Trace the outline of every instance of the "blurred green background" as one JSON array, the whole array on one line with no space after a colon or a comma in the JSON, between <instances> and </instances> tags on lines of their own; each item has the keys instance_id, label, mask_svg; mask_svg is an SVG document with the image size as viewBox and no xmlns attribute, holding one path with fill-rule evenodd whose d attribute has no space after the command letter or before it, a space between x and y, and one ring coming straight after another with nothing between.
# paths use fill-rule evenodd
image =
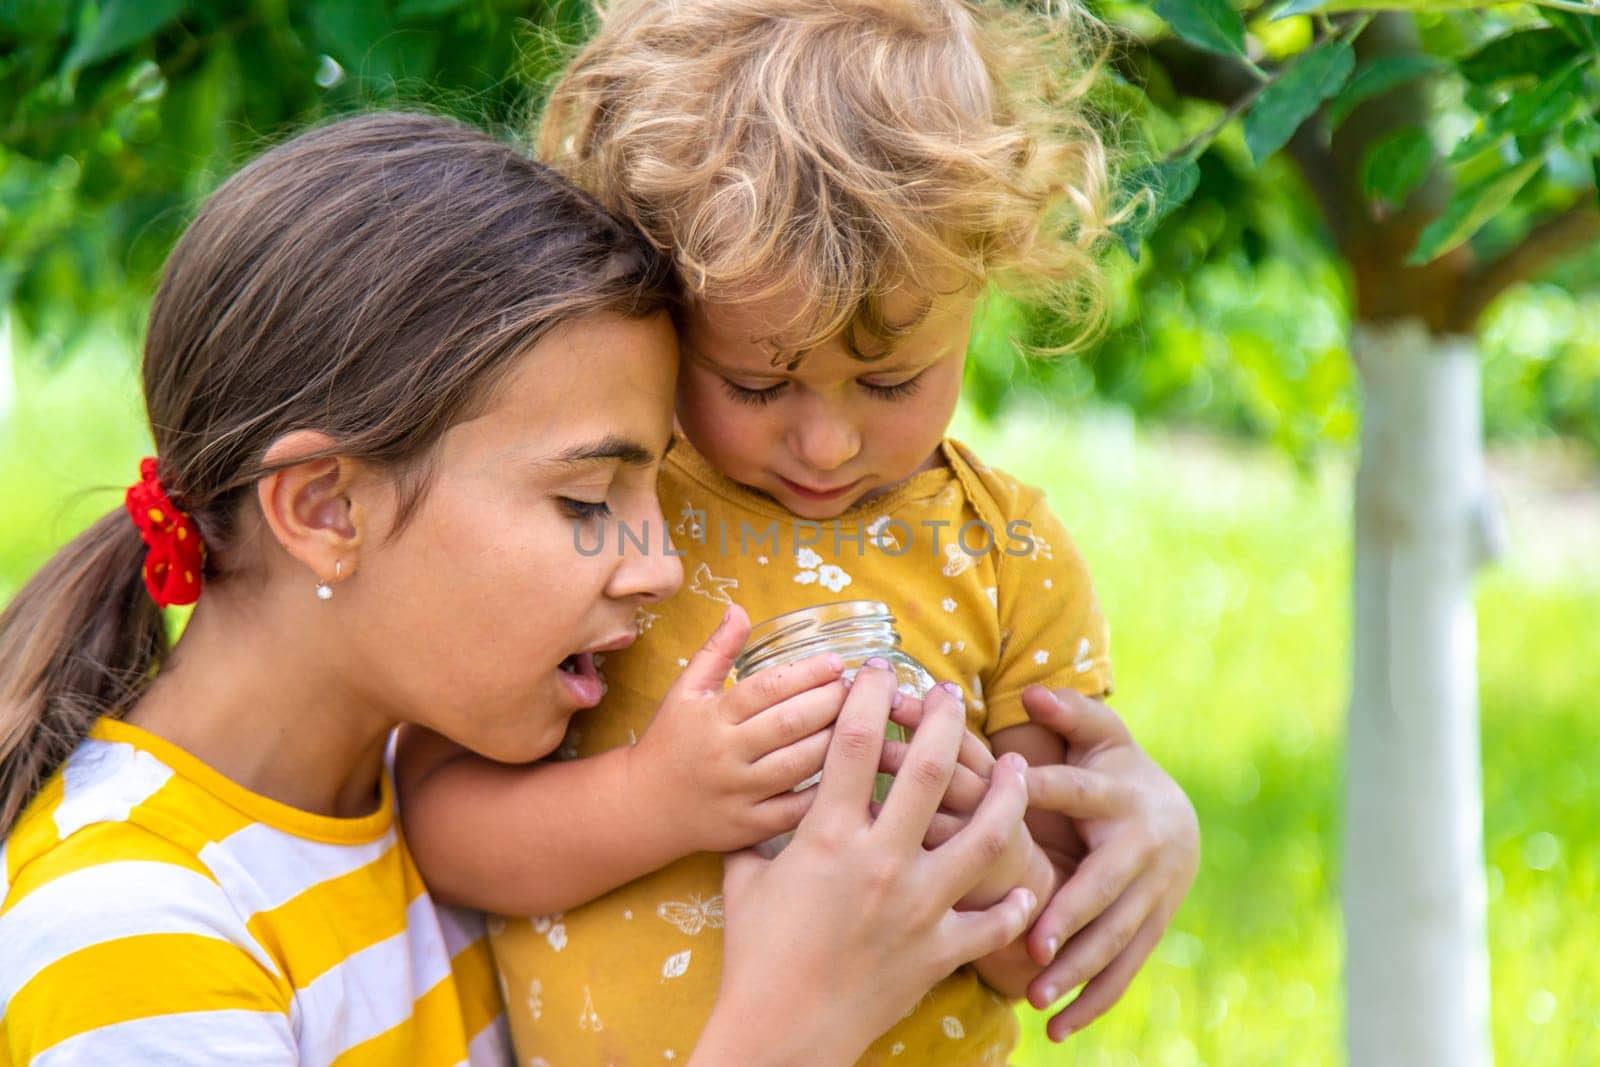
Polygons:
<instances>
[{"instance_id":1,"label":"blurred green background","mask_svg":"<svg viewBox=\"0 0 1600 1067\"><path fill-rule=\"evenodd\" d=\"M1029 362L1009 342L1064 340L1070 327L996 298L978 327L958 433L991 461L1045 488L1090 561L1113 628L1120 712L1193 796L1205 834L1201 877L1155 958L1113 1014L1059 1049L1047 1044L1031 1011L1019 1064L1330 1064L1342 1062L1338 880L1341 743L1348 679L1351 480L1361 400L1350 351L1353 326L1407 313L1475 339L1482 357L1491 474L1512 522L1511 553L1481 577L1478 599L1494 1045L1502 1061L1565 1065L1600 1062L1600 988L1590 946L1600 941L1599 763L1600 617L1600 283L1594 156L1600 148L1595 18L1537 6L1342 13L1186 0L1096 5L1125 34L1099 99L1126 117L1125 188L1160 190L1123 232L1129 250L1107 256L1114 311L1108 334L1077 356ZM543 86L590 23L585 5L494 0L226 0L27 0L0 8L0 599L85 522L114 506L148 448L135 372L140 324L163 255L198 199L239 161L295 124L364 105L441 108L509 133L523 129ZM1426 262L1401 265L1420 240Z\"/></svg>"}]
</instances>

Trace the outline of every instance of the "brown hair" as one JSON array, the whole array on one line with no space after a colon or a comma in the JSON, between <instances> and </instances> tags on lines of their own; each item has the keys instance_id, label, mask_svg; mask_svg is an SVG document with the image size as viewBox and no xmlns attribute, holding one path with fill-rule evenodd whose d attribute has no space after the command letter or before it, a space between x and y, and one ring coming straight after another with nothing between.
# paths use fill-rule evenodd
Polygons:
<instances>
[{"instance_id":1,"label":"brown hair","mask_svg":"<svg viewBox=\"0 0 1600 1067\"><path fill-rule=\"evenodd\" d=\"M692 297L720 303L751 303L783 293L801 300L797 315L771 341L792 352L849 329L853 349L863 337L883 346L915 324L886 322L882 300L897 289L921 299L997 279L1013 292L1097 330L1106 308L1097 246L1109 234L1107 151L1086 100L1109 39L1102 25L1070 6L1050 16L952 0L616 0L604 9L602 26L553 90L542 119L539 152L671 253Z\"/></svg>"},{"instance_id":2,"label":"brown hair","mask_svg":"<svg viewBox=\"0 0 1600 1067\"><path fill-rule=\"evenodd\" d=\"M370 463L402 481L402 524L425 488L429 450L448 427L473 413L517 355L557 324L597 311L644 317L674 304L670 266L640 235L542 165L482 133L447 119L415 114L373 114L337 122L292 139L259 157L215 191L172 252L152 308L143 361L145 398L164 485L175 505L193 516L207 549L204 579L215 584L246 571L244 508L270 442L289 431L314 428L331 436L333 453ZM143 588L141 536L120 506L65 547L34 576L0 616L0 835L101 714L120 714L139 695L169 651L163 617Z\"/></svg>"}]
</instances>

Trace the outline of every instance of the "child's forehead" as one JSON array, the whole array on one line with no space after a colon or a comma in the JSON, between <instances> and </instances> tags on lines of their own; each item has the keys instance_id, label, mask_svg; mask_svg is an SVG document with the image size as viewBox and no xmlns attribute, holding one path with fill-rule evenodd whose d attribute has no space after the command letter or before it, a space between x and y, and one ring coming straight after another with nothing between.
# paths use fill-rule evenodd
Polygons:
<instances>
[{"instance_id":1,"label":"child's forehead","mask_svg":"<svg viewBox=\"0 0 1600 1067\"><path fill-rule=\"evenodd\" d=\"M803 350L782 345L782 330L790 323L777 311L767 313L758 305L720 305L708 302L691 307L684 320L683 345L685 353L722 369L755 375L781 375L803 371L813 373L836 371L849 377L865 372L892 373L900 369L919 368L965 349L975 300L969 295L948 295L925 305L920 316L909 316L916 323L890 346L865 349L850 343L849 327Z\"/></svg>"},{"instance_id":2,"label":"child's forehead","mask_svg":"<svg viewBox=\"0 0 1600 1067\"><path fill-rule=\"evenodd\" d=\"M739 354L741 363L754 359L769 368L783 369L817 351L839 349L850 353L857 362L902 361L896 357L942 344L952 328L965 334L977 296L969 291L935 294L899 290L885 295L875 311L887 327L901 332L891 346L861 346L847 342L860 334L854 323L803 348L787 340L805 331L817 303L794 291L742 301L735 295L722 299L704 298L693 301L685 318L685 341L706 355Z\"/></svg>"}]
</instances>

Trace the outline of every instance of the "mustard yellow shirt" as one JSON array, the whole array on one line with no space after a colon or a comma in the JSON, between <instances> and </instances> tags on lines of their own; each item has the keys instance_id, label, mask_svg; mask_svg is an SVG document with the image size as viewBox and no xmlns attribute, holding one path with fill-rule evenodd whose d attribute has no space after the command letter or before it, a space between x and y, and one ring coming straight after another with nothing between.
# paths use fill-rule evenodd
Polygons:
<instances>
[{"instance_id":1,"label":"mustard yellow shirt","mask_svg":"<svg viewBox=\"0 0 1600 1067\"><path fill-rule=\"evenodd\" d=\"M385 775L380 809L363 818L332 818L301 811L246 790L171 743L130 724L103 718L31 802L0 847L0 1065L128 1064L379 1067L486 1067L508 1063L509 1047L481 916L433 906L397 825L392 787Z\"/></svg>"},{"instance_id":2,"label":"mustard yellow shirt","mask_svg":"<svg viewBox=\"0 0 1600 1067\"><path fill-rule=\"evenodd\" d=\"M1107 632L1083 561L1037 491L983 464L953 440L942 444L943 467L923 472L832 522L811 524L721 474L680 437L664 465L660 488L663 511L685 568L685 585L673 598L639 611L637 644L603 661L607 693L600 706L575 718L560 755L580 758L634 742L644 733L665 691L732 602L744 607L754 621L829 600L870 599L886 602L895 614L903 648L939 678L957 681L966 691L970 728L986 736L1028 721L1020 693L1032 683L1102 694L1111 688ZM491 945L503 980L518 1063L555 1067L661 1064L686 1059L714 1003L721 961L722 856L694 854L572 911L542 918L490 918ZM868 1051L863 1064L1002 1064L1019 1037L1013 1008L965 966L943 982ZM648 532L649 551L663 550L659 531Z\"/></svg>"}]
</instances>

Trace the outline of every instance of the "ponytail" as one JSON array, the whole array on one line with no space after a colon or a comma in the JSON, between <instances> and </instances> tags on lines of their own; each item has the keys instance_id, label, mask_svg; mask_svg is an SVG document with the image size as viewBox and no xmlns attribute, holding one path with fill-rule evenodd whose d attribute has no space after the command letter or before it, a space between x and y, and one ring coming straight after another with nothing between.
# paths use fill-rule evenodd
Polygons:
<instances>
[{"instance_id":1,"label":"ponytail","mask_svg":"<svg viewBox=\"0 0 1600 1067\"><path fill-rule=\"evenodd\" d=\"M119 506L64 547L21 589L0 616L0 838L6 837L23 808L104 714L120 715L146 684L169 649L162 613L148 594L141 571L146 549L126 510Z\"/></svg>"}]
</instances>

